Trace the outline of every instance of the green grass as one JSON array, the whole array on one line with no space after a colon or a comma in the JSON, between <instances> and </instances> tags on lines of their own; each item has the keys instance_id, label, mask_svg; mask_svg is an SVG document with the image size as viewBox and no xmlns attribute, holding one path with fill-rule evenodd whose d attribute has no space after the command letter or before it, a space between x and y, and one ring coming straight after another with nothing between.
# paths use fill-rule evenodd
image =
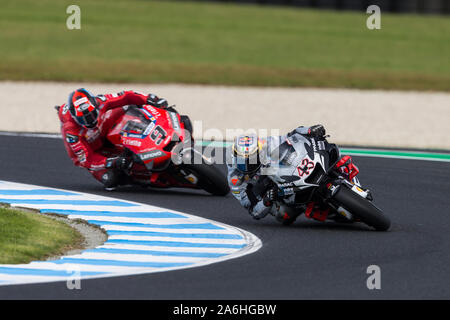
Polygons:
<instances>
[{"instance_id":1,"label":"green grass","mask_svg":"<svg viewBox=\"0 0 450 320\"><path fill-rule=\"evenodd\" d=\"M63 222L34 213L4 208L0 208L0 264L16 264L27 263L36 260L41 260L51 256L61 255L68 250L74 248L79 248L83 239L80 233Z\"/></svg>"},{"instance_id":2,"label":"green grass","mask_svg":"<svg viewBox=\"0 0 450 320\"><path fill-rule=\"evenodd\" d=\"M382 13L382 30L367 30L365 13L324 11L216 3L130 0L87 0L75 1L81 8L81 30L66 30L66 7L74 2L70 0L1 0L0 5L0 80L36 80L163 83L168 82L238 85L277 86L298 86L438 90L450 91L450 18L437 16L397 15Z\"/></svg>"}]
</instances>

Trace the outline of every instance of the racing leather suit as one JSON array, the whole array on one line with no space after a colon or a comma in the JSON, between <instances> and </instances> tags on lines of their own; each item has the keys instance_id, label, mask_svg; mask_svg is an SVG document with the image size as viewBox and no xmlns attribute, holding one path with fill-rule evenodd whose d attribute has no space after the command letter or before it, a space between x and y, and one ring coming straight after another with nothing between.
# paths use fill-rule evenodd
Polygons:
<instances>
[{"instance_id":1,"label":"racing leather suit","mask_svg":"<svg viewBox=\"0 0 450 320\"><path fill-rule=\"evenodd\" d=\"M263 164L256 172L251 175L244 174L237 170L233 164L228 163L228 182L233 196L240 202L242 206L246 208L251 216L255 219L260 219L271 213L273 214L272 209L273 205L266 206L264 202L264 195L270 187L270 179L264 174L264 170L268 168ZM288 135L269 137L263 151L267 154L276 149L290 137L294 135L309 135L309 127L300 126L292 131Z\"/></svg>"},{"instance_id":2,"label":"racing leather suit","mask_svg":"<svg viewBox=\"0 0 450 320\"><path fill-rule=\"evenodd\" d=\"M69 112L67 104L63 104L59 109L58 115L61 122L61 132L66 150L75 165L81 167L86 168L97 180L102 181L102 176L107 172L106 163L109 155L104 146L107 134L116 121L125 111L122 107L126 105L142 105L147 103L148 96L132 91L124 91L116 94L111 94L99 95L95 97L99 109L98 124L93 128L88 129L83 127L76 123Z\"/></svg>"}]
</instances>

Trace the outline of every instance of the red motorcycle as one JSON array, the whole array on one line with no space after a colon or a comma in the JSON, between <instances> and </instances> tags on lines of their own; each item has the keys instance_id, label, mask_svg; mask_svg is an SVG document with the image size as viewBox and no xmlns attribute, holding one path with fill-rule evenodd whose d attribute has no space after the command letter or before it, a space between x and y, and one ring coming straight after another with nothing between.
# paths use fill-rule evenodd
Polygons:
<instances>
[{"instance_id":1,"label":"red motorcycle","mask_svg":"<svg viewBox=\"0 0 450 320\"><path fill-rule=\"evenodd\" d=\"M132 160L132 165L126 172L132 184L163 188L174 187L185 188L202 189L214 195L224 196L230 191L226 178L212 163L209 159L203 156L201 152L194 147L194 141L192 137L192 125L188 116L178 114L174 108L160 109L147 105L143 106L126 106L124 114L120 117L107 135L107 147L111 152L111 154L124 155Z\"/></svg>"}]
</instances>

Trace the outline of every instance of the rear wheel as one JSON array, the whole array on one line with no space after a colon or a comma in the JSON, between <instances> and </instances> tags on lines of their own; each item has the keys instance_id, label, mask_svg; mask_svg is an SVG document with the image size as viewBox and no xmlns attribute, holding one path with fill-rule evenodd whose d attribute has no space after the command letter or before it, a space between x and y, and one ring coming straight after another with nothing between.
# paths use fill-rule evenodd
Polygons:
<instances>
[{"instance_id":1,"label":"rear wheel","mask_svg":"<svg viewBox=\"0 0 450 320\"><path fill-rule=\"evenodd\" d=\"M389 219L384 215L382 211L375 206L368 200L360 196L348 188L342 185L334 196L333 198L349 211L363 222L379 231L385 231L389 229L391 223Z\"/></svg>"},{"instance_id":2,"label":"rear wheel","mask_svg":"<svg viewBox=\"0 0 450 320\"><path fill-rule=\"evenodd\" d=\"M217 168L212 165L204 164L185 164L183 167L190 171L199 179L197 183L198 186L208 192L214 195L220 196L224 196L228 194L230 190L226 177Z\"/></svg>"}]
</instances>

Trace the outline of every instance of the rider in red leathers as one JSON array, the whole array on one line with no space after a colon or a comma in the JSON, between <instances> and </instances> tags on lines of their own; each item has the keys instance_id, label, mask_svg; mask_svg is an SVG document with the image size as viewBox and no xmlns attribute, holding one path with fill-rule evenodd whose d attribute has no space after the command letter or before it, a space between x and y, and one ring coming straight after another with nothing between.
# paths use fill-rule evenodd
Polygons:
<instances>
[{"instance_id":1,"label":"rider in red leathers","mask_svg":"<svg viewBox=\"0 0 450 320\"><path fill-rule=\"evenodd\" d=\"M130 166L131 162L126 157L118 156L111 156L108 151L106 136L115 122L125 111L122 107L128 105L141 105L148 104L158 108L167 108L168 104L166 100L153 94L146 95L132 91L125 91L115 94L93 95L83 87L69 94L68 102L57 108L61 126L61 131L66 149L73 162L77 166L85 168L99 181L103 183L106 190L114 190L117 185L126 184L126 176L121 173Z\"/></svg>"}]
</instances>

